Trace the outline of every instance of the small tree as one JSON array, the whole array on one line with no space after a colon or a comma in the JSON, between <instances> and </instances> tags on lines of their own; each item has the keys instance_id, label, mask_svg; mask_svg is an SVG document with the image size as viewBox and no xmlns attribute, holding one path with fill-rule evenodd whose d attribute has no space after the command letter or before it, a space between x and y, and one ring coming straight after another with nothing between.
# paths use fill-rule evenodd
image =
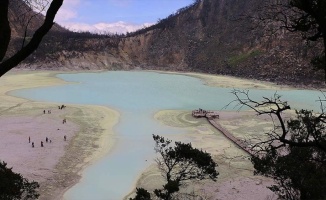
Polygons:
<instances>
[{"instance_id":1,"label":"small tree","mask_svg":"<svg viewBox=\"0 0 326 200\"><path fill-rule=\"evenodd\" d=\"M134 198L130 198L130 200L151 200L151 196L149 192L146 190L142 188L136 188L136 197Z\"/></svg>"},{"instance_id":2,"label":"small tree","mask_svg":"<svg viewBox=\"0 0 326 200\"><path fill-rule=\"evenodd\" d=\"M287 102L281 101L279 95L275 94L270 98L264 97L262 101L255 101L249 97L248 91L233 90L233 94L237 97L236 101L241 106L247 106L255 111L259 115L269 115L274 123L274 127L270 132L266 133L267 139L259 141L253 145L253 150L259 151L259 154L252 156L252 160L255 169L254 173L273 178L276 184L269 188L278 195L280 199L326 199L326 114L324 113L323 100L320 99L321 113L313 113L312 111L304 110L296 111L296 117L288 120L284 119L284 112L291 109Z\"/></svg>"},{"instance_id":3,"label":"small tree","mask_svg":"<svg viewBox=\"0 0 326 200\"><path fill-rule=\"evenodd\" d=\"M39 196L37 189L39 188L39 184L38 183L34 181L30 182L20 174L13 172L11 168L7 168L7 164L4 162L0 162L0 199L3 200L28 200L37 199Z\"/></svg>"},{"instance_id":4,"label":"small tree","mask_svg":"<svg viewBox=\"0 0 326 200\"><path fill-rule=\"evenodd\" d=\"M186 144L179 142L175 142L175 146L172 146L172 141L165 138L157 135L152 135L155 142L155 151L161 156L156 159L158 166L167 182L163 187L163 189L156 189L154 192L156 196L162 199L167 200L171 200L173 194L179 191L180 186L184 184L185 181L190 180L197 180L210 179L216 181L218 174L216 170L217 165L212 159L210 154L197 149L192 147L191 143Z\"/></svg>"}]
</instances>

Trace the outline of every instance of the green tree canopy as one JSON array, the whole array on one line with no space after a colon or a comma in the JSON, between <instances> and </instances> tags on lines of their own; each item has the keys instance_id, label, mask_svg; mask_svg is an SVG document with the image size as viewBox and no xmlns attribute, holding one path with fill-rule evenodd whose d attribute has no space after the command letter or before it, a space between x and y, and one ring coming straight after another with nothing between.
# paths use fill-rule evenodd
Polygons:
<instances>
[{"instance_id":1,"label":"green tree canopy","mask_svg":"<svg viewBox=\"0 0 326 200\"><path fill-rule=\"evenodd\" d=\"M30 182L20 174L13 172L11 168L7 168L7 164L4 162L0 162L0 199L3 200L28 200L37 199L39 196L37 189L39 188L39 184L38 183L34 181Z\"/></svg>"},{"instance_id":2,"label":"green tree canopy","mask_svg":"<svg viewBox=\"0 0 326 200\"><path fill-rule=\"evenodd\" d=\"M263 175L274 179L276 184L269 188L278 195L280 199L306 200L311 199L326 199L326 115L324 112L323 100L320 100L321 113L315 113L309 110L304 110L296 111L296 115L290 119L285 119L285 112L291 110L291 108L288 103L281 100L279 95L275 94L270 98L264 97L262 101L255 101L249 97L248 91L244 91L234 90L233 92L237 99L236 101L242 106L247 106L255 111L259 115L269 115L274 124L274 128L269 132L265 134L267 138L253 144L253 151L256 150L257 154L252 157L252 163L254 164L255 174Z\"/></svg>"},{"instance_id":3,"label":"green tree canopy","mask_svg":"<svg viewBox=\"0 0 326 200\"><path fill-rule=\"evenodd\" d=\"M156 161L163 175L167 182L163 187L163 189L156 189L154 192L156 196L162 199L169 200L172 198L172 194L178 192L180 187L185 181L190 180L197 180L210 179L216 181L218 174L216 170L217 165L212 159L210 154L201 150L192 147L191 143L176 142L172 146L172 141L165 138L157 135L152 135L155 142L155 150L160 156Z\"/></svg>"}]
</instances>

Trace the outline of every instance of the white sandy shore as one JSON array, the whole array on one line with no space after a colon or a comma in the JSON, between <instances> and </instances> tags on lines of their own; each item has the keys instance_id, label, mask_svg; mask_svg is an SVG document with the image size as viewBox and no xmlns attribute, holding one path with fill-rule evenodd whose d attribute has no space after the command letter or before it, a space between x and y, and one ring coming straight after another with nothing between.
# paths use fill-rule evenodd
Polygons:
<instances>
[{"instance_id":1,"label":"white sandy shore","mask_svg":"<svg viewBox=\"0 0 326 200\"><path fill-rule=\"evenodd\" d=\"M189 193L193 192L205 199L238 200L264 199L275 196L270 190L265 187L273 184L272 180L259 176L253 176L253 168L248 155L223 136L220 132L207 123L206 119L198 119L192 118L190 111L166 110L158 112L155 116L155 119L168 126L180 128L180 134L166 136L174 141L191 142L194 147L205 150L212 155L213 159L217 162L219 175L217 182L208 181L192 182L186 187L182 189L182 192ZM256 135L258 129L264 125L266 129L272 125L270 122L263 118L257 118L254 113L249 112L221 112L219 122L226 128L240 138L247 138ZM156 164L153 164L141 174L135 187L142 187L150 191L162 187L163 183L162 177L160 172L157 168ZM134 191L127 195L126 199L135 195ZM253 127L253 123L258 123L260 127Z\"/></svg>"},{"instance_id":2,"label":"white sandy shore","mask_svg":"<svg viewBox=\"0 0 326 200\"><path fill-rule=\"evenodd\" d=\"M174 141L191 142L194 147L205 150L211 154L213 158L219 165L218 170L220 174L217 181L218 182L206 181L188 184L188 187L183 188L181 192L194 193L206 199L237 200L266 199L276 199L276 196L267 187L274 183L272 180L264 177L253 175L253 168L248 155L223 136L221 133L214 128L204 119L194 119L191 115L191 111L166 110L158 112L154 118L165 125L180 128L180 134L167 136ZM220 113L219 123L225 128L239 138L247 139L270 129L272 126L271 120L264 117L257 117L254 112L250 111L236 112L225 112ZM270 83L241 79L232 77L190 73L182 74L202 79L204 83L211 86L232 88L254 89L291 89L290 87L284 86L280 86ZM152 192L155 188L161 188L163 184L162 175L154 162L151 166L141 173L135 187L142 187ZM124 198L127 199L135 195L135 191L133 191ZM158 72L162 74L167 72ZM176 75L181 73L172 73Z\"/></svg>"},{"instance_id":3,"label":"white sandy shore","mask_svg":"<svg viewBox=\"0 0 326 200\"><path fill-rule=\"evenodd\" d=\"M67 105L67 109L59 110L56 103L47 103L35 102L7 95L8 91L25 88L55 85L68 84L62 80L55 78L54 73L46 72L19 72L1 77L0 99L2 103L0 107L0 125L1 129L0 152L0 158L12 166L14 171L21 173L27 178L40 182L41 199L61 199L64 191L79 181L83 169L90 164L109 152L114 145L116 139L112 127L119 122L119 113L109 108L98 106ZM220 176L217 183L207 182L195 184L189 189L207 197L222 199L262 199L273 194L264 186L271 184L271 180L261 177L252 176L253 169L244 152L236 147L202 119L198 121L190 117L190 111L161 111L154 117L167 126L179 127L181 132L185 133L169 138L177 141L190 142L197 148L201 148L211 153L219 165ZM269 123L263 119L253 119L250 113L230 113L223 113L220 123L240 138L243 131L255 135L259 129ZM181 74L200 78L208 85L233 88L280 89L277 85L222 76L214 76L202 74L187 73ZM161 187L162 183L160 174L154 164L142 173L136 185L150 190ZM29 135L35 143L34 149L28 141ZM45 136L53 140L51 144L45 142ZM43 110L51 110L53 114L43 114ZM42 139L45 145L42 149L39 143ZM63 135L67 135L68 141L63 141ZM67 124L62 124L63 118L67 119Z\"/></svg>"},{"instance_id":4,"label":"white sandy shore","mask_svg":"<svg viewBox=\"0 0 326 200\"><path fill-rule=\"evenodd\" d=\"M80 173L85 167L108 153L110 149L114 146L116 139L113 130L113 126L118 123L119 117L119 113L106 107L96 106L89 106L69 105L63 110L58 110L58 104L52 103L35 102L20 98L12 97L7 94L9 91L26 88L67 84L67 83L55 77L55 72L14 72L5 76L0 79L0 99L1 103L0 108L0 125L1 129L0 136L0 159L8 163L8 167L13 167L14 171L20 173L25 177L40 183L40 199L61 199L64 191L79 181L80 177ZM29 136L35 145L34 149L28 140ZM46 143L45 138L48 137L51 142ZM67 120L66 124L61 123L63 119ZM68 139L64 142L64 134ZM45 145L41 148L41 140ZM43 110L47 110L45 115ZM51 109L51 114L47 113Z\"/></svg>"},{"instance_id":5,"label":"white sandy shore","mask_svg":"<svg viewBox=\"0 0 326 200\"><path fill-rule=\"evenodd\" d=\"M187 72L182 73L180 72L175 72L157 71L153 70L153 72L161 73L166 74L173 74L180 75L189 76L201 79L204 83L206 85L208 85L214 87L228 88L233 89L231 88L248 89L261 89L278 90L282 89L283 90L294 89L294 87L285 85L280 85L270 82L254 80L239 78L231 76L223 75L215 75L199 73Z\"/></svg>"}]
</instances>

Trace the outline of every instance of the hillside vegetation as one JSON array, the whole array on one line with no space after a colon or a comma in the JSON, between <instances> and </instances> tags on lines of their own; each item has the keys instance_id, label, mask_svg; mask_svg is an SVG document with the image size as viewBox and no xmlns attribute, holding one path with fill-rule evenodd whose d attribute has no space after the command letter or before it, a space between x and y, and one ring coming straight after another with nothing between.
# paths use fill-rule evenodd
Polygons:
<instances>
[{"instance_id":1,"label":"hillside vegetation","mask_svg":"<svg viewBox=\"0 0 326 200\"><path fill-rule=\"evenodd\" d=\"M301 35L280 31L270 35L264 27L258 25L252 16L254 16L262 2L261 0L248 0L244 1L234 0L197 0L193 4L162 20L150 27L125 35L118 36L112 35L97 35L86 33L73 33L56 25L53 30L45 39L38 51L29 58L20 67L36 69L74 70L87 69L127 70L132 69L154 69L174 71L188 71L230 75L247 78L251 78L295 85L299 82L308 85L317 85L323 81L323 73L313 69L310 65L310 60L319 49L318 44L308 44L302 40ZM13 50L19 48L21 31L16 20L12 18L13 29L18 33L14 36L18 38L12 48ZM12 10L13 15L16 10Z\"/></svg>"}]
</instances>

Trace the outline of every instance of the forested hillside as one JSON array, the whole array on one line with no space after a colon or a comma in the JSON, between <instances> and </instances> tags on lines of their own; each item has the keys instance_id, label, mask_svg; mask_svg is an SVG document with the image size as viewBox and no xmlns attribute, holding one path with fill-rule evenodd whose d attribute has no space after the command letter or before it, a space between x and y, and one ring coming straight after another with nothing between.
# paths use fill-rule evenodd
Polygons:
<instances>
[{"instance_id":1,"label":"forested hillside","mask_svg":"<svg viewBox=\"0 0 326 200\"><path fill-rule=\"evenodd\" d=\"M315 71L310 65L310 61L312 57L320 51L316 51L318 44L307 44L307 42L303 41L300 34L281 31L271 34L253 18L261 7L263 1L259 0L249 0L245 1L231 0L203 0L196 3L192 6L182 10L176 15L172 15L167 19L161 21L157 28L148 31L123 40L120 44L121 49L128 53L133 62L148 68L154 68L170 70L193 71L217 74L224 74L250 78L254 78L282 83L290 83L294 84L299 81L309 84L317 80L322 80L322 72Z\"/></svg>"},{"instance_id":2,"label":"forested hillside","mask_svg":"<svg viewBox=\"0 0 326 200\"><path fill-rule=\"evenodd\" d=\"M111 70L128 69L153 69L179 71L189 71L228 75L265 80L281 83L288 83L294 85L300 81L300 83L318 85L323 79L323 73L311 68L310 61L319 52L318 43L309 43L303 41L300 34L291 33L281 30L272 34L265 27L260 25L254 17L262 4L263 0L248 0L244 1L234 0L198 0L191 5L166 18L161 20L154 26L126 35L117 36L113 35L97 35L86 33L73 33L58 26L47 36L38 51L29 58L21 67L30 68L78 70L79 69L106 69ZM19 26L16 19L12 18L14 32L21 33ZM13 8L11 13L13 16L16 12ZM20 48L17 44L14 48ZM18 34L13 35L18 38Z\"/></svg>"}]
</instances>

